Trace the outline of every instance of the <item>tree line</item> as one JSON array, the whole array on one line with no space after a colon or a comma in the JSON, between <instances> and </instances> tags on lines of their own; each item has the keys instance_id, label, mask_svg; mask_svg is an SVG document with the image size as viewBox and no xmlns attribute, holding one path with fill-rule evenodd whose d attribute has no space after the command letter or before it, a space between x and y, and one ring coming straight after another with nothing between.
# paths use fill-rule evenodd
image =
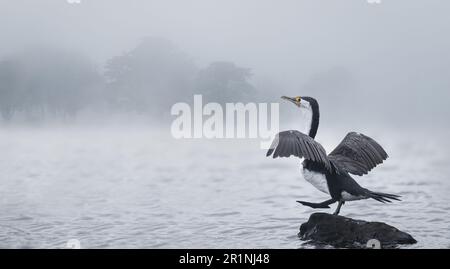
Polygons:
<instances>
[{"instance_id":1,"label":"tree line","mask_svg":"<svg viewBox=\"0 0 450 269\"><path fill-rule=\"evenodd\" d=\"M155 119L162 119L169 115L171 105L177 102L191 102L193 94L202 94L207 102L226 102L249 101L256 93L255 87L250 83L251 71L230 62L221 61L213 62L203 68L198 68L189 56L168 40L156 38L145 38L134 48L122 54L109 59L101 71L86 57L75 52L59 49L35 48L0 59L0 112L3 120L10 121L20 115L32 120L42 120L48 117L73 118L84 109L105 109L109 111L130 112L141 113Z\"/></svg>"}]
</instances>

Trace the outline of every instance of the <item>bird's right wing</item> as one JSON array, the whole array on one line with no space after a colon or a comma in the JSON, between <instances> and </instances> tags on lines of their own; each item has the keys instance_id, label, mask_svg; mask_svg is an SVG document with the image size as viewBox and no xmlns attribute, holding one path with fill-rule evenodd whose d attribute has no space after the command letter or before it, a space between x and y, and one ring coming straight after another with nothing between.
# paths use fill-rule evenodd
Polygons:
<instances>
[{"instance_id":1,"label":"bird's right wing","mask_svg":"<svg viewBox=\"0 0 450 269\"><path fill-rule=\"evenodd\" d=\"M343 140L328 156L329 160L341 169L342 169L349 173L361 176L366 174L376 166L388 158L387 154L381 146L373 139L360 133L349 132Z\"/></svg>"},{"instance_id":2,"label":"bird's right wing","mask_svg":"<svg viewBox=\"0 0 450 269\"><path fill-rule=\"evenodd\" d=\"M304 158L311 161L323 164L325 168L330 171L333 171L333 167L327 156L325 149L317 142L313 138L298 131L294 130L289 130L278 133L268 151L266 156L270 156L273 152L273 158L280 157L289 157L292 155L296 156L300 158Z\"/></svg>"}]
</instances>

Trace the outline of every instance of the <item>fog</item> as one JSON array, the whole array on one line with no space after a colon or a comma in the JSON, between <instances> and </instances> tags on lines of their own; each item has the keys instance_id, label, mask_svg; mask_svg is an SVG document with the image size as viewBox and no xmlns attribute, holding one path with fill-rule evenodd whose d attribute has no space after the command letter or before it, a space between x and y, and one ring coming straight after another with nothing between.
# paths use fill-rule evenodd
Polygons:
<instances>
[{"instance_id":1,"label":"fog","mask_svg":"<svg viewBox=\"0 0 450 269\"><path fill-rule=\"evenodd\" d=\"M278 102L281 95L309 95L317 98L321 105L323 120L330 124L342 122L356 123L361 122L390 126L416 126L420 122L445 127L450 110L447 104L450 96L450 19L447 14L450 4L444 1L385 0L378 4L370 4L364 0L340 1L235 1L209 1L203 0L181 1L119 1L83 0L79 3L62 0L26 1L2 1L0 3L0 61L2 65L2 82L0 107L18 106L17 112L3 112L3 120L28 122L38 120L47 120L60 112L47 112L63 110L73 118L81 118L79 111L92 111L86 118L111 116L111 111L132 112L139 115L151 114L151 118L166 121L172 104L178 101L190 101L194 92L209 95L211 101L257 101ZM7 97L18 82L27 90L19 98L22 102ZM39 101L29 92L38 92L38 87L45 88L47 101ZM233 89L220 88L231 81L239 84ZM120 73L121 68L132 70L126 75ZM44 116L35 116L39 109ZM135 57L120 57L135 53Z\"/></svg>"},{"instance_id":2,"label":"fog","mask_svg":"<svg viewBox=\"0 0 450 269\"><path fill-rule=\"evenodd\" d=\"M83 248L206 248L296 248L304 246L297 236L299 226L314 210L300 207L296 200L319 201L324 195L302 180L298 158L267 158L257 139L175 139L170 127L175 118L171 113L172 106L179 102L193 103L194 95L202 93L203 103L280 103L280 129L294 128L303 131L301 121L307 121L293 104L281 100L280 96L313 96L320 103L320 125L317 140L329 153L349 131L361 132L375 139L389 154L388 160L357 182L371 190L402 195L402 202L387 204L366 200L346 204L342 213L352 218L386 222L413 234L418 241L414 248L448 248L450 240L448 143L450 106L450 2L441 0L383 0L378 4L369 4L367 0L177 0L9 0L0 0L0 160L0 248L61 248L71 238L79 240Z\"/></svg>"}]
</instances>

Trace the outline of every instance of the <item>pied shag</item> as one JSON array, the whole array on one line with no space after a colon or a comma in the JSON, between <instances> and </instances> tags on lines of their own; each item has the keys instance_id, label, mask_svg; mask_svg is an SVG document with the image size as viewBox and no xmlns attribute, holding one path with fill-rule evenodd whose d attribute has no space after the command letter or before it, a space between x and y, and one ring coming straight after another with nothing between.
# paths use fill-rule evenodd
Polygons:
<instances>
[{"instance_id":1,"label":"pied shag","mask_svg":"<svg viewBox=\"0 0 450 269\"><path fill-rule=\"evenodd\" d=\"M296 201L300 204L314 208L329 208L329 205L338 202L338 206L333 214L338 216L341 206L347 201L359 200L371 198L383 203L399 200L399 195L390 194L378 192L374 192L360 186L349 174L361 176L366 174L376 166L386 160L388 156L384 150L378 143L368 136L354 132L348 133L343 140L331 153L327 155L325 149L314 139L317 133L319 122L319 105L316 99L309 97L290 97L282 96L281 98L291 102L307 113L307 130L305 134L295 130L289 130L278 133L268 151L266 157L272 154L273 158L280 157L289 157L293 155L304 159L303 164L303 172L304 178L319 190L330 195L331 199L325 201L320 203L314 203L302 201Z\"/></svg>"}]
</instances>

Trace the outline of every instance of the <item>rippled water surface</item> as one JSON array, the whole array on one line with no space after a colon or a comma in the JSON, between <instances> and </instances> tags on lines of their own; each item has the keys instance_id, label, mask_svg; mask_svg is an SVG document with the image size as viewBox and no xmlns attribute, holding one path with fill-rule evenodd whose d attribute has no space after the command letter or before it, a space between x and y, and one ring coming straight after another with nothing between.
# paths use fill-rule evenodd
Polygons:
<instances>
[{"instance_id":1,"label":"rippled water surface","mask_svg":"<svg viewBox=\"0 0 450 269\"><path fill-rule=\"evenodd\" d=\"M69 128L35 129L11 129L0 129L0 248L62 248L69 239L79 239L83 248L295 248L304 247L297 236L299 226L315 211L296 204L297 199L316 202L327 199L326 195L316 190L301 178L299 159L268 159L257 141L173 140L164 132L157 133L147 129L107 130L81 130ZM341 214L349 217L373 221L383 221L412 234L419 242L408 248L450 248L450 171L448 159L450 151L445 134L432 139L402 134L385 134L381 132L374 136L388 151L390 159L367 176L356 179L360 184L369 189L403 195L403 201L385 205L372 200L350 202L343 206ZM323 131L330 137L319 134L318 139L329 152L346 133L335 134Z\"/></svg>"}]
</instances>

